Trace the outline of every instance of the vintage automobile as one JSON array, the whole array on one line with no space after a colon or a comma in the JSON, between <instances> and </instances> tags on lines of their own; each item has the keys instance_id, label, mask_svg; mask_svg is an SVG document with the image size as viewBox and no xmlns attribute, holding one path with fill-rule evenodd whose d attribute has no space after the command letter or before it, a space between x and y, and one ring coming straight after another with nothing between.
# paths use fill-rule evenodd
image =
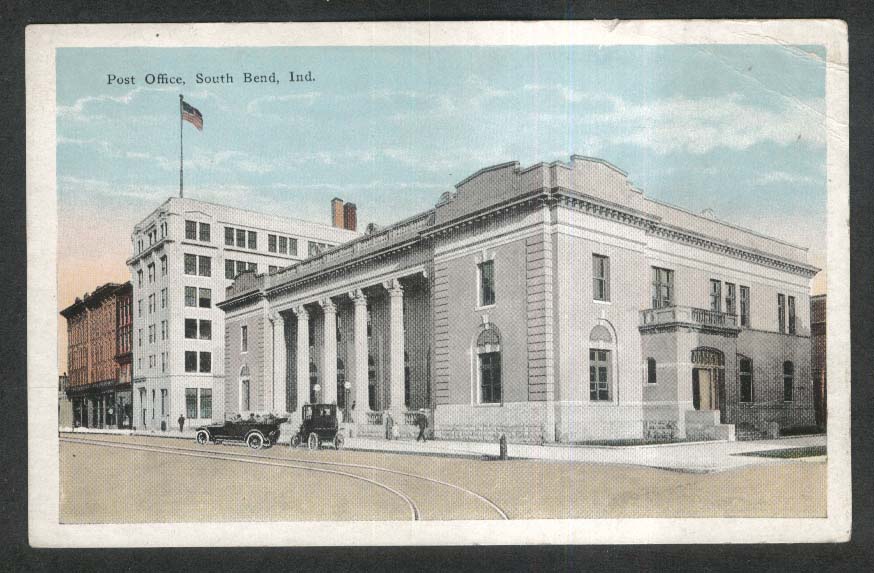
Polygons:
<instances>
[{"instance_id":1,"label":"vintage automobile","mask_svg":"<svg viewBox=\"0 0 874 573\"><path fill-rule=\"evenodd\" d=\"M288 420L287 418L280 418L269 416L265 418L230 420L223 423L201 426L196 429L195 440L201 445L211 442L218 444L225 441L234 442L243 442L253 449L259 449L276 444L280 434L280 425Z\"/></svg>"},{"instance_id":2,"label":"vintage automobile","mask_svg":"<svg viewBox=\"0 0 874 573\"><path fill-rule=\"evenodd\" d=\"M298 433L291 437L290 447L298 447L305 439L308 449L317 450L323 442L330 442L338 450L342 448L344 441L343 435L339 430L339 424L337 416L337 406L333 404L305 404L302 408L302 422Z\"/></svg>"}]
</instances>

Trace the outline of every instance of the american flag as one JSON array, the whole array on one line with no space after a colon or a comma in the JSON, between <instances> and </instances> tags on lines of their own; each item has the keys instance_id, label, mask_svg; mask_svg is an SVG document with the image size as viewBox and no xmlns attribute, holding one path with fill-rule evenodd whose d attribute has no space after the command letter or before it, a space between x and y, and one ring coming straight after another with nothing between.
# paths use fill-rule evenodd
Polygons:
<instances>
[{"instance_id":1,"label":"american flag","mask_svg":"<svg viewBox=\"0 0 874 573\"><path fill-rule=\"evenodd\" d=\"M200 111L187 103L183 101L182 104L182 119L189 122L195 126L198 130L202 131L203 127L203 117Z\"/></svg>"}]
</instances>

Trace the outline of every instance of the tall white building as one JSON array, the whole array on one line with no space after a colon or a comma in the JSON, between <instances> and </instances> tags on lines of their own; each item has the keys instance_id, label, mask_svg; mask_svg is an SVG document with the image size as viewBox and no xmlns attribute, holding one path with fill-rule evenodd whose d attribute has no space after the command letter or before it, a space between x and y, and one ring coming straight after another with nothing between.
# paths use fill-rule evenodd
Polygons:
<instances>
[{"instance_id":1,"label":"tall white building","mask_svg":"<svg viewBox=\"0 0 874 573\"><path fill-rule=\"evenodd\" d=\"M186 417L186 427L224 418L224 313L216 307L237 274L245 270L267 273L292 264L329 247L356 237L354 205L346 205L351 225L344 225L344 218L333 217L335 227L174 196L169 199L134 227L132 235L133 256L127 261L132 276L134 321L133 344L133 426L138 429L177 428L179 415Z\"/></svg>"}]
</instances>

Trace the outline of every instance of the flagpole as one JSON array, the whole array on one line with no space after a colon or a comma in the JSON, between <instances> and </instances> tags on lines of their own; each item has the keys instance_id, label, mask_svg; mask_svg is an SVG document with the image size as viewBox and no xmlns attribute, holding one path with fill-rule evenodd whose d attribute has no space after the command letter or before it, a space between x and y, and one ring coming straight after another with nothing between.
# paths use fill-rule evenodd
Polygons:
<instances>
[{"instance_id":1,"label":"flagpole","mask_svg":"<svg viewBox=\"0 0 874 573\"><path fill-rule=\"evenodd\" d=\"M180 169L179 174L180 178L179 183L179 194L180 198L183 198L183 95L181 94L179 95L180 101L180 109L179 107L180 115Z\"/></svg>"}]
</instances>

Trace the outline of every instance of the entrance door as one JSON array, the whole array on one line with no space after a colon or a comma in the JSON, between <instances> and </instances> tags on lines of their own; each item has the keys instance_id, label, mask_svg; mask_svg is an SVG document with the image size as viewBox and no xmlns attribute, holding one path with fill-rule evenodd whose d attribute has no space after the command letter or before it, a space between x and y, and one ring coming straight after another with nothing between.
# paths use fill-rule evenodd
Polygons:
<instances>
[{"instance_id":1,"label":"entrance door","mask_svg":"<svg viewBox=\"0 0 874 573\"><path fill-rule=\"evenodd\" d=\"M693 407L697 410L711 410L718 409L717 398L717 394L715 391L715 378L713 369L693 368Z\"/></svg>"}]
</instances>

